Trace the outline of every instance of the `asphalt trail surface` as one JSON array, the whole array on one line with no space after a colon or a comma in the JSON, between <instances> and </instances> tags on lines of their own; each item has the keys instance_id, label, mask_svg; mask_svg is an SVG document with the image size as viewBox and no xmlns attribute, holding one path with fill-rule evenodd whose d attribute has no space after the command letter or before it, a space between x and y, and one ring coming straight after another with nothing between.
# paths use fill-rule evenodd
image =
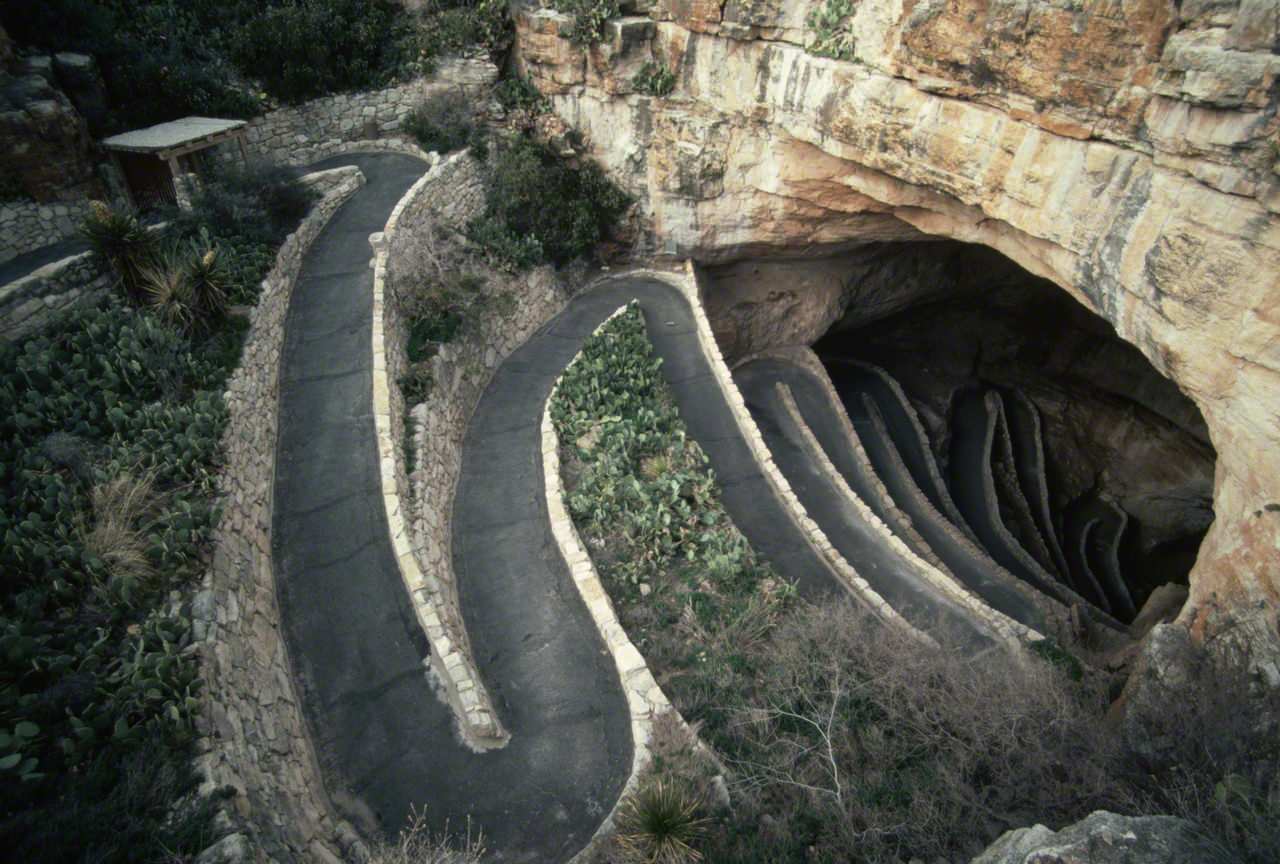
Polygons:
<instances>
[{"instance_id":1,"label":"asphalt trail surface","mask_svg":"<svg viewBox=\"0 0 1280 864\"><path fill-rule=\"evenodd\" d=\"M614 804L631 768L630 715L612 662L553 543L544 497L539 423L550 388L589 335L618 306L637 298L685 422L711 459L728 511L758 551L806 595L815 598L840 591L835 578L792 523L756 465L696 340L692 311L677 290L651 279L618 280L577 298L500 366L477 406L466 435L453 516L453 556L461 609L480 674L512 739L505 748L477 754L456 742L451 711L435 696L422 664L429 648L412 612L395 563L383 513L371 395L371 286L369 234L381 230L396 202L425 169L420 161L396 154L335 157L315 168L357 163L370 182L340 209L307 254L288 312L282 370L272 548L285 637L330 797L348 814L371 813L388 833L399 829L412 806L425 807L430 825L459 829L468 819L484 831L493 861L564 861L585 844Z\"/></svg>"}]
</instances>

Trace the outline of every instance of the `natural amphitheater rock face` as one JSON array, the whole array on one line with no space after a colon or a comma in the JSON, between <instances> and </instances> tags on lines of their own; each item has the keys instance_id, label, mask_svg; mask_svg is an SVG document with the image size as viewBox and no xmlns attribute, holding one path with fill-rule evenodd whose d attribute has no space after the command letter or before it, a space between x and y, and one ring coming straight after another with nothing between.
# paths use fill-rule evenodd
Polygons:
<instances>
[{"instance_id":1,"label":"natural amphitheater rock face","mask_svg":"<svg viewBox=\"0 0 1280 864\"><path fill-rule=\"evenodd\" d=\"M1280 11L1272 0L1126 0L1112 3L1028 2L1024 0L860 0L851 15L820 32L808 25L811 14L841 4L771 0L661 0L623 4L626 17L610 22L605 42L584 50L568 41L569 18L531 3L517 10L516 62L552 100L556 112L584 135L588 150L636 195L656 249L723 266L753 258L784 274L790 259L852 253L869 244L950 239L989 246L1098 314L1195 402L1217 455L1212 494L1214 520L1196 558L1183 624L1201 626L1213 607L1252 617L1274 641L1280 590L1280 122ZM741 296L708 297L714 323L730 355L811 342L842 316L860 290L848 274L815 266L792 272L794 278L744 283ZM636 92L635 74L650 61L674 72L675 89L663 98ZM911 305L889 277L862 291L887 310Z\"/></svg>"}]
</instances>

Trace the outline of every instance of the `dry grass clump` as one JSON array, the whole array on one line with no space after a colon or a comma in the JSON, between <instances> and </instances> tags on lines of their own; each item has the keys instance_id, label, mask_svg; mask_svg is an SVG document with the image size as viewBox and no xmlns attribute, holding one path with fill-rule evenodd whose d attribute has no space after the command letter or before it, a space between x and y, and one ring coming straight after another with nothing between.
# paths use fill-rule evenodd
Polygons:
<instances>
[{"instance_id":1,"label":"dry grass clump","mask_svg":"<svg viewBox=\"0 0 1280 864\"><path fill-rule=\"evenodd\" d=\"M138 589L155 578L156 573L147 553L149 546L148 529L160 503L154 484L154 475L149 472L137 474L122 472L109 480L95 485L90 491L90 518L81 517L77 524L77 534L87 555L100 562L104 578L93 589L103 602L116 601L129 605L131 597Z\"/></svg>"},{"instance_id":2,"label":"dry grass clump","mask_svg":"<svg viewBox=\"0 0 1280 864\"><path fill-rule=\"evenodd\" d=\"M383 841L372 848L367 864L480 864L486 851L483 834L478 832L473 835L469 820L465 833L458 836L451 835L447 830L441 834L433 833L426 821L425 811L412 808L407 824L393 841Z\"/></svg>"}]
</instances>

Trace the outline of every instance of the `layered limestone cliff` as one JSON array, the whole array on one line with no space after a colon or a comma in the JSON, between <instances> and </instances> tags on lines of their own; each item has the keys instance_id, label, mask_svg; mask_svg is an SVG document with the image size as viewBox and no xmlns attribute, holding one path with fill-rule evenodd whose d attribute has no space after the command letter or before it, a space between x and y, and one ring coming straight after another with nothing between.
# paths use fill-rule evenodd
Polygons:
<instances>
[{"instance_id":1,"label":"layered limestone cliff","mask_svg":"<svg viewBox=\"0 0 1280 864\"><path fill-rule=\"evenodd\" d=\"M1280 5L1271 0L878 0L653 0L622 4L627 15L610 23L605 41L584 51L567 40L569 18L533 3L516 8L516 62L552 100L557 114L582 133L588 150L640 199L642 215L658 250L720 263L750 256L812 254L873 242L949 238L991 246L1099 314L1192 398L1203 414L1218 455L1214 488L1215 522L1199 552L1183 622L1197 625L1215 605L1251 615L1274 637L1280 596L1280 221ZM675 89L663 98L636 92L635 74L650 61L674 72ZM820 31L808 25L812 12L853 11ZM820 319L796 331L796 339L814 338L830 321ZM823 301L837 317L841 304Z\"/></svg>"}]
</instances>

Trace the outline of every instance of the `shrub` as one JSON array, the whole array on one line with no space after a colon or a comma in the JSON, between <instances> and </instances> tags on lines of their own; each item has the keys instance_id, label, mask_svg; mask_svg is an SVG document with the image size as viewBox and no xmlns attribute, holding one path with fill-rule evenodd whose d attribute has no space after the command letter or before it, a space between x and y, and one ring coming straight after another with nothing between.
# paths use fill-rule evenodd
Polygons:
<instances>
[{"instance_id":1,"label":"shrub","mask_svg":"<svg viewBox=\"0 0 1280 864\"><path fill-rule=\"evenodd\" d=\"M854 0L825 0L824 4L812 7L807 20L807 24L811 32L811 40L805 49L811 53L820 56L843 60L852 60L855 56L855 44L853 30L849 20L855 11Z\"/></svg>"},{"instance_id":2,"label":"shrub","mask_svg":"<svg viewBox=\"0 0 1280 864\"><path fill-rule=\"evenodd\" d=\"M507 13L507 3L503 0L435 0L425 11L420 20L418 36L421 54L428 64L438 55L461 52L473 46L481 46L492 55L507 47L512 38L512 23Z\"/></svg>"},{"instance_id":3,"label":"shrub","mask_svg":"<svg viewBox=\"0 0 1280 864\"><path fill-rule=\"evenodd\" d=\"M536 236L515 234L500 220L490 217L478 217L468 224L465 235L484 251L487 261L496 268L508 272L517 272L539 264L545 260L545 254L541 243Z\"/></svg>"},{"instance_id":4,"label":"shrub","mask_svg":"<svg viewBox=\"0 0 1280 864\"><path fill-rule=\"evenodd\" d=\"M606 21L621 14L619 0L554 0L552 5L556 10L573 16L573 22L567 35L573 44L583 46L589 45L600 41L604 38Z\"/></svg>"},{"instance_id":5,"label":"shrub","mask_svg":"<svg viewBox=\"0 0 1280 864\"><path fill-rule=\"evenodd\" d=\"M425 150L446 153L465 147L478 135L470 100L462 90L450 90L433 94L416 107L405 119L403 127L419 144Z\"/></svg>"},{"instance_id":6,"label":"shrub","mask_svg":"<svg viewBox=\"0 0 1280 864\"><path fill-rule=\"evenodd\" d=\"M204 247L194 242L188 247L176 243L158 253L140 269L139 284L147 304L160 319L183 332L208 332L226 310L225 274L219 266L217 249L210 245L207 231L203 235Z\"/></svg>"},{"instance_id":7,"label":"shrub","mask_svg":"<svg viewBox=\"0 0 1280 864\"><path fill-rule=\"evenodd\" d=\"M1257 671L1246 642L1231 643L1236 634L1220 636L1214 651L1185 644L1185 653L1178 659L1179 675L1144 680L1153 690L1129 709L1128 722L1139 725L1143 739L1160 745L1154 756L1148 746L1134 746L1129 758L1130 777L1138 807L1147 812L1170 813L1196 822L1222 850L1222 859L1258 864L1280 860L1280 691Z\"/></svg>"},{"instance_id":8,"label":"shrub","mask_svg":"<svg viewBox=\"0 0 1280 864\"><path fill-rule=\"evenodd\" d=\"M658 97L664 97L670 94L674 89L677 77L662 63L646 62L638 71L631 82L638 92Z\"/></svg>"},{"instance_id":9,"label":"shrub","mask_svg":"<svg viewBox=\"0 0 1280 864\"><path fill-rule=\"evenodd\" d=\"M272 6L247 19L232 35L231 52L243 72L260 81L268 93L284 102L295 103L328 93L381 85L396 79L411 60L413 37L402 9L387 0L290 0L278 6Z\"/></svg>"},{"instance_id":10,"label":"shrub","mask_svg":"<svg viewBox=\"0 0 1280 864\"><path fill-rule=\"evenodd\" d=\"M518 75L502 79L494 88L494 97L508 111L526 111L534 113L543 113L550 108L549 101L537 88L531 79Z\"/></svg>"},{"instance_id":11,"label":"shrub","mask_svg":"<svg viewBox=\"0 0 1280 864\"><path fill-rule=\"evenodd\" d=\"M106 263L113 274L122 293L133 302L140 302L143 298L141 284L141 272L156 252L157 238L141 224L133 210L112 208L100 201L94 201L81 227L81 234L89 243L94 253Z\"/></svg>"},{"instance_id":12,"label":"shrub","mask_svg":"<svg viewBox=\"0 0 1280 864\"><path fill-rule=\"evenodd\" d=\"M591 251L629 205L630 199L611 183L599 167L590 163L574 168L545 147L522 138L490 160L486 181L486 213L469 227L467 235L502 260L517 268L529 265L537 251L535 240L543 258L559 265Z\"/></svg>"},{"instance_id":13,"label":"shrub","mask_svg":"<svg viewBox=\"0 0 1280 864\"><path fill-rule=\"evenodd\" d=\"M216 165L193 194L191 211L177 216L193 235L200 225L207 226L215 238L238 237L262 243L278 243L297 226L317 197L316 193L299 183L294 172L287 168L267 161Z\"/></svg>"},{"instance_id":14,"label":"shrub","mask_svg":"<svg viewBox=\"0 0 1280 864\"><path fill-rule=\"evenodd\" d=\"M295 229L318 195L302 185L288 169L265 162L217 166L195 191L190 211L180 211L173 216L177 235L208 247L216 246L216 270L222 281L226 303L251 304L256 301L261 282L274 263L276 249L282 240ZM201 231L207 231L208 239L202 239Z\"/></svg>"}]
</instances>

